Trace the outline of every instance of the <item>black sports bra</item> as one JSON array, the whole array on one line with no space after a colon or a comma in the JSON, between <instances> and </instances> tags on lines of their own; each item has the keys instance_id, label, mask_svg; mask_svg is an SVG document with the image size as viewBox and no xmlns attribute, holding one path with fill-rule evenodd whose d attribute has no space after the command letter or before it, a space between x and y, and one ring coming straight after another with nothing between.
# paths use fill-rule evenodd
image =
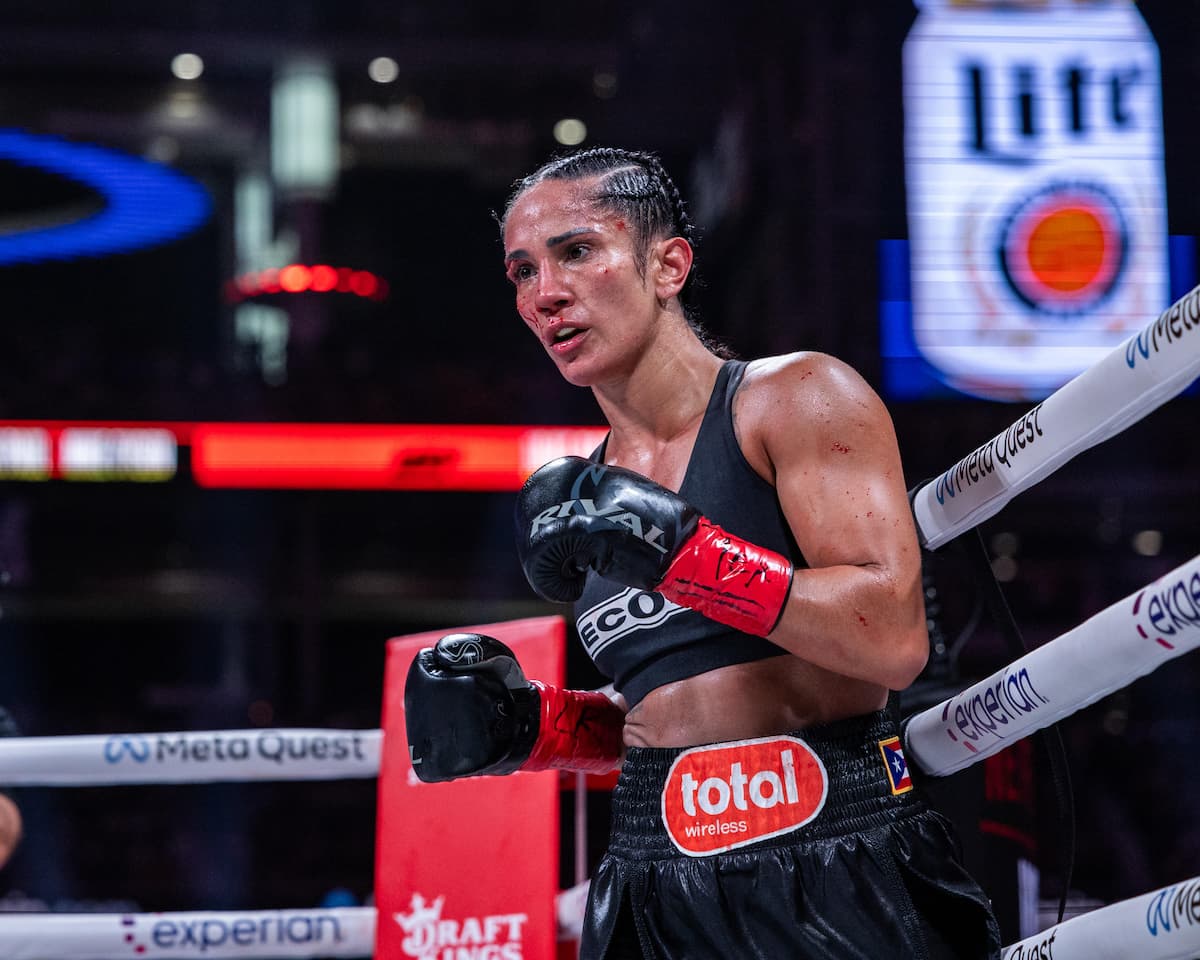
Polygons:
<instances>
[{"instance_id":1,"label":"black sports bra","mask_svg":"<svg viewBox=\"0 0 1200 960\"><path fill-rule=\"evenodd\" d=\"M574 609L579 636L597 667L612 680L631 708L656 687L722 667L784 654L782 649L763 638L741 633L669 601L660 594L621 585L589 572L583 594ZM679 493L707 517L732 533L789 557L797 568L807 566L782 513L775 488L756 473L744 457L733 430L732 400L745 372L746 362L729 360L720 369ZM606 443L591 455L593 460L603 462Z\"/></svg>"}]
</instances>

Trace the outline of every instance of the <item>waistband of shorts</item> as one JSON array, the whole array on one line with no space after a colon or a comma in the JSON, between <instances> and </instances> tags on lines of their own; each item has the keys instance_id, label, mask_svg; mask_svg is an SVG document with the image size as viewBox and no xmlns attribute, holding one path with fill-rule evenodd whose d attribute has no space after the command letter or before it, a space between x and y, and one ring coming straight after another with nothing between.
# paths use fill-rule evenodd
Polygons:
<instances>
[{"instance_id":1,"label":"waistband of shorts","mask_svg":"<svg viewBox=\"0 0 1200 960\"><path fill-rule=\"evenodd\" d=\"M784 734L802 740L821 759L829 783L825 803L818 815L808 823L777 838L759 841L746 849L793 844L839 836L885 825L926 808L913 789L895 792L881 744L899 736L895 721L886 710ZM631 747L628 751L613 795L610 853L631 859L655 859L682 856L669 838L661 814L662 795L672 765L681 754L696 747L647 748Z\"/></svg>"}]
</instances>

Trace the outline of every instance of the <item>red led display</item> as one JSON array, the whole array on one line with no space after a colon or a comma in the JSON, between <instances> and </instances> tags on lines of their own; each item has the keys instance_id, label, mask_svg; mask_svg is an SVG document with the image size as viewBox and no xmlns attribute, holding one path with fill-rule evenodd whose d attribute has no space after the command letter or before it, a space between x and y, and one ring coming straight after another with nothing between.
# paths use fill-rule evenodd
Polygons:
<instances>
[{"instance_id":1,"label":"red led display","mask_svg":"<svg viewBox=\"0 0 1200 960\"><path fill-rule=\"evenodd\" d=\"M379 302L386 300L389 293L389 285L385 279L369 271L321 264L307 265L294 263L282 267L242 274L227 282L224 288L226 300L235 303L263 296L306 293L346 293Z\"/></svg>"},{"instance_id":2,"label":"red led display","mask_svg":"<svg viewBox=\"0 0 1200 960\"><path fill-rule=\"evenodd\" d=\"M603 427L392 424L330 424L73 421L0 421L0 480L167 481L176 475L179 448L190 447L191 477L201 487L269 489L363 489L501 491L517 490L531 472L550 460L566 454L586 455L598 445L607 431Z\"/></svg>"}]
</instances>

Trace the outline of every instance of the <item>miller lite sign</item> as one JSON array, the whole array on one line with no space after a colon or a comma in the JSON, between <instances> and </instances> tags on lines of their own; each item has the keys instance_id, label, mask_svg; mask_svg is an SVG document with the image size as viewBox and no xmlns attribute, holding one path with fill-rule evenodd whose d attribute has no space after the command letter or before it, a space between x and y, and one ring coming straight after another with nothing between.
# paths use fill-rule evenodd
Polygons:
<instances>
[{"instance_id":1,"label":"miller lite sign","mask_svg":"<svg viewBox=\"0 0 1200 960\"><path fill-rule=\"evenodd\" d=\"M1132 0L916 0L920 11L903 49L906 171L914 337L919 352L946 384L965 393L996 399L1039 399L1105 356L1162 308L1169 298L1159 59L1156 44Z\"/></svg>"}]
</instances>

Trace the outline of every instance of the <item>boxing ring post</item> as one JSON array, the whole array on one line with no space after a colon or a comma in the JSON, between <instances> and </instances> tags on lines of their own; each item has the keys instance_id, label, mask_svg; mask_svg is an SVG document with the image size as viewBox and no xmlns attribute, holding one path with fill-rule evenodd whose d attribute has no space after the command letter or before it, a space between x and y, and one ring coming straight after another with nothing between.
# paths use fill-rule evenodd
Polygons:
<instances>
[{"instance_id":1,"label":"boxing ring post","mask_svg":"<svg viewBox=\"0 0 1200 960\"><path fill-rule=\"evenodd\" d=\"M587 880L588 873L587 854L587 773L578 772L573 776L574 800L574 873L573 878L576 885L583 883Z\"/></svg>"},{"instance_id":2,"label":"boxing ring post","mask_svg":"<svg viewBox=\"0 0 1200 960\"><path fill-rule=\"evenodd\" d=\"M374 897L379 911L375 948L377 960L470 955L553 959L557 951L556 897L559 890L560 848L560 772L518 772L508 776L466 777L448 782L424 783L414 773L404 726L404 686L409 667L419 650L454 632L484 633L508 645L531 675L561 686L565 672L566 622L557 615L399 637L388 640L383 703L383 746L379 774Z\"/></svg>"},{"instance_id":3,"label":"boxing ring post","mask_svg":"<svg viewBox=\"0 0 1200 960\"><path fill-rule=\"evenodd\" d=\"M1200 373L1200 289L1198 285L1161 313L1158 318L935 479L923 484L913 496L913 511L922 545L932 551L998 512L1013 497L1050 474L1079 453L1119 433L1183 391Z\"/></svg>"}]
</instances>

